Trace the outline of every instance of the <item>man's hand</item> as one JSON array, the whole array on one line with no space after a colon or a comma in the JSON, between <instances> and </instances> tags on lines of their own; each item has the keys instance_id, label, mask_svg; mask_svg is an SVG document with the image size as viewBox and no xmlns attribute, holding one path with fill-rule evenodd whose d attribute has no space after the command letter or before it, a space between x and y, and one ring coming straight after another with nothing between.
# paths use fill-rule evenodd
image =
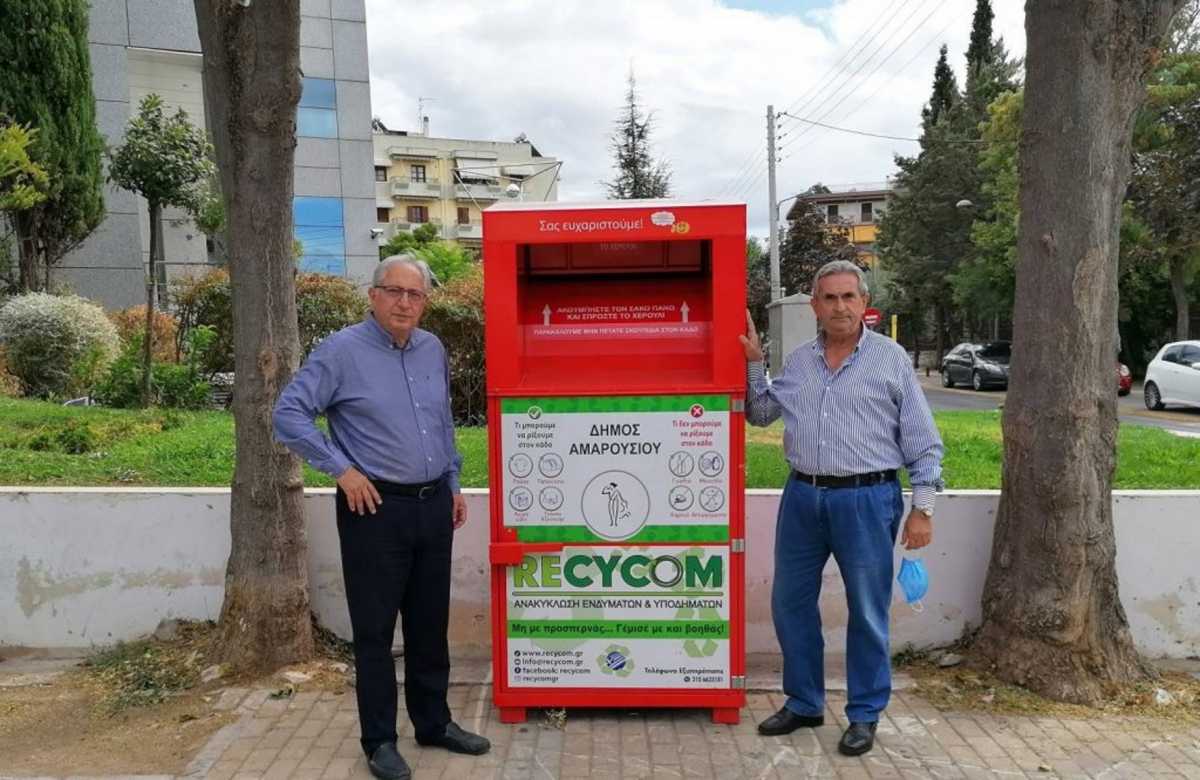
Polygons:
<instances>
[{"instance_id":1,"label":"man's hand","mask_svg":"<svg viewBox=\"0 0 1200 780\"><path fill-rule=\"evenodd\" d=\"M452 511L453 521L453 526L455 530L459 529L467 522L467 507L465 497L459 493L453 496L453 507Z\"/></svg>"},{"instance_id":2,"label":"man's hand","mask_svg":"<svg viewBox=\"0 0 1200 780\"><path fill-rule=\"evenodd\" d=\"M350 510L362 516L367 510L372 514L376 514L376 507L382 504L381 498L372 482L351 465L336 481L338 485L346 495Z\"/></svg>"},{"instance_id":3,"label":"man's hand","mask_svg":"<svg viewBox=\"0 0 1200 780\"><path fill-rule=\"evenodd\" d=\"M923 548L931 543L933 531L931 519L921 511L914 509L909 514L902 531L901 542L905 549L912 550Z\"/></svg>"},{"instance_id":4,"label":"man's hand","mask_svg":"<svg viewBox=\"0 0 1200 780\"><path fill-rule=\"evenodd\" d=\"M746 314L747 329L745 335L739 335L739 339L744 349L747 362L760 362L764 359L759 337L754 323L748 308Z\"/></svg>"}]
</instances>

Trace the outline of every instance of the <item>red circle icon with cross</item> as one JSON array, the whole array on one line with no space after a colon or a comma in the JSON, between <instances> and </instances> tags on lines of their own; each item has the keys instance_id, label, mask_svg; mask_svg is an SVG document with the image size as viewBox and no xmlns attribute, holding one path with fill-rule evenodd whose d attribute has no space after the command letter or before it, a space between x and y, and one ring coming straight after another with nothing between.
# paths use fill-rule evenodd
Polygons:
<instances>
[{"instance_id":1,"label":"red circle icon with cross","mask_svg":"<svg viewBox=\"0 0 1200 780\"><path fill-rule=\"evenodd\" d=\"M690 413L691 417L698 418L704 415L704 407L699 404L695 404L691 406Z\"/></svg>"}]
</instances>

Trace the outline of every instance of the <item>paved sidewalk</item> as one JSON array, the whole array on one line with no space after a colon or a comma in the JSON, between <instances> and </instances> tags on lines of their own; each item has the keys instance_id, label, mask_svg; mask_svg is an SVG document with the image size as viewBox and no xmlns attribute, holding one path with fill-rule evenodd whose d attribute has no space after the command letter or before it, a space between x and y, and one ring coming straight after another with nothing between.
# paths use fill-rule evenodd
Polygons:
<instances>
[{"instance_id":1,"label":"paved sidewalk","mask_svg":"<svg viewBox=\"0 0 1200 780\"><path fill-rule=\"evenodd\" d=\"M845 758L835 751L844 724L843 693L831 692L825 727L774 739L757 736L755 725L782 704L780 693L751 693L739 726L714 725L703 711L569 711L561 730L536 710L526 725L501 725L490 702L490 686L473 684L452 687L450 705L462 726L485 734L493 741L492 753L475 759L417 746L404 715L399 748L415 769L415 778L539 778L754 778L836 777L841 778L1005 778L1017 777L1104 778L1200 777L1200 727L1189 728L1156 721L1117 717L1089 721L940 713L910 692L897 693L879 729L876 749L862 758ZM370 778L359 748L354 695L349 689L344 694L300 692L292 700L269 700L267 691L228 690L217 706L243 713L238 722L215 735L185 776L221 780L336 778Z\"/></svg>"}]
</instances>

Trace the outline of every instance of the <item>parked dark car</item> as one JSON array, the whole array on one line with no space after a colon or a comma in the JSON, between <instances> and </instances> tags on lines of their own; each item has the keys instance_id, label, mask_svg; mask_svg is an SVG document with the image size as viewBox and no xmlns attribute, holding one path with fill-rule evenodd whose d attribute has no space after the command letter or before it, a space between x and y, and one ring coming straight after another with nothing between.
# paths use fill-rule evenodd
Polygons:
<instances>
[{"instance_id":1,"label":"parked dark car","mask_svg":"<svg viewBox=\"0 0 1200 780\"><path fill-rule=\"evenodd\" d=\"M1011 343L1004 340L985 344L963 343L956 346L942 359L942 386L949 388L959 384L971 386L974 390L979 391L992 387L1006 388L1008 383Z\"/></svg>"}]
</instances>

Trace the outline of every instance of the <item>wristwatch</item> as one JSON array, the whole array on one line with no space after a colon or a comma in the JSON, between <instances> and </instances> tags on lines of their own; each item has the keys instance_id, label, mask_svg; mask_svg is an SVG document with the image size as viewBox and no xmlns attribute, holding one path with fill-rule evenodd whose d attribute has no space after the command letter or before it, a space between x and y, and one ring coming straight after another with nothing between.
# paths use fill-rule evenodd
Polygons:
<instances>
[{"instance_id":1,"label":"wristwatch","mask_svg":"<svg viewBox=\"0 0 1200 780\"><path fill-rule=\"evenodd\" d=\"M924 507L920 507L916 509L928 518L932 519L934 512L933 508Z\"/></svg>"}]
</instances>

